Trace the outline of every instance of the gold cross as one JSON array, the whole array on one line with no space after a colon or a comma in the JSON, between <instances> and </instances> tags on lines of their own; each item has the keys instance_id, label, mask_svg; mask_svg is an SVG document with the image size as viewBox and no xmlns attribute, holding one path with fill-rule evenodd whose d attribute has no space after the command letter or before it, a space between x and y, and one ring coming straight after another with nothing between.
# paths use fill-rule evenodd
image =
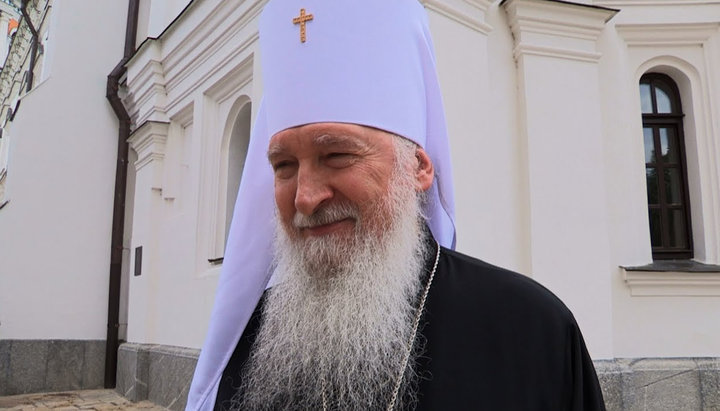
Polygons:
<instances>
[{"instance_id":1,"label":"gold cross","mask_svg":"<svg viewBox=\"0 0 720 411\"><path fill-rule=\"evenodd\" d=\"M293 18L293 24L300 24L300 39L302 43L306 42L306 22L313 19L313 14L305 14L306 12L304 8L300 8L300 16Z\"/></svg>"}]
</instances>

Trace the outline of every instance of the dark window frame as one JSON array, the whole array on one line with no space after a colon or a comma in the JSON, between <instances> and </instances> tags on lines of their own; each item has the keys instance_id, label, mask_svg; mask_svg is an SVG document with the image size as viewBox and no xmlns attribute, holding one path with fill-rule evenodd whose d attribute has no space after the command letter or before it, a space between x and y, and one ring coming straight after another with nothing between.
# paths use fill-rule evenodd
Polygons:
<instances>
[{"instance_id":1,"label":"dark window frame","mask_svg":"<svg viewBox=\"0 0 720 411\"><path fill-rule=\"evenodd\" d=\"M658 203L650 204L648 195L648 207L649 225L652 224L652 210L659 210L660 216L660 246L652 246L652 255L654 260L682 259L693 259L692 225L690 212L689 189L684 135L682 106L679 91L675 82L669 76L659 73L645 73L640 80L640 85L649 84L652 104L652 113L642 113L642 119L643 129L648 128L652 129L653 139L654 162L645 163L646 175L650 169L656 170ZM661 152L660 129L674 129L677 141L678 157L676 162L668 162L661 159ZM665 189L667 184L665 180L667 171L677 169L680 174L679 185L677 189L681 190L680 203L669 203ZM680 210L685 225L684 238L671 239L669 219L669 213L674 210ZM669 91L669 97L671 101L671 113L658 113L655 89L659 84L664 91ZM671 243L677 243L683 241L685 247L672 247ZM650 227L652 239L653 227Z\"/></svg>"}]
</instances>

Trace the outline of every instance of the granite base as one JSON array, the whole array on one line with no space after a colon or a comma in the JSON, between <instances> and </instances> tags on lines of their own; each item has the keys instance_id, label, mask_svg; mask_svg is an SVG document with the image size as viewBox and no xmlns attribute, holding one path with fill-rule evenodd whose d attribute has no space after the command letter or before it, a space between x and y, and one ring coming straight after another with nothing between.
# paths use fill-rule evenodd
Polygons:
<instances>
[{"instance_id":1,"label":"granite base","mask_svg":"<svg viewBox=\"0 0 720 411\"><path fill-rule=\"evenodd\" d=\"M128 343L120 345L118 353L118 362L116 391L133 402L147 400L172 410L181 410L185 409L189 387L200 350L168 346Z\"/></svg>"},{"instance_id":2,"label":"granite base","mask_svg":"<svg viewBox=\"0 0 720 411\"><path fill-rule=\"evenodd\" d=\"M720 410L720 358L642 358L640 359L618 359L606 361L596 361L595 365L608 411L663 410Z\"/></svg>"},{"instance_id":3,"label":"granite base","mask_svg":"<svg viewBox=\"0 0 720 411\"><path fill-rule=\"evenodd\" d=\"M643 358L594 361L608 411L663 410L720 410L720 358ZM164 346L126 343L120 346L117 385L116 391L133 401L149 400L159 405L175 410L184 409L199 350Z\"/></svg>"},{"instance_id":4,"label":"granite base","mask_svg":"<svg viewBox=\"0 0 720 411\"><path fill-rule=\"evenodd\" d=\"M31 393L103 388L104 380L105 354L105 340L0 340L0 396Z\"/></svg>"}]
</instances>

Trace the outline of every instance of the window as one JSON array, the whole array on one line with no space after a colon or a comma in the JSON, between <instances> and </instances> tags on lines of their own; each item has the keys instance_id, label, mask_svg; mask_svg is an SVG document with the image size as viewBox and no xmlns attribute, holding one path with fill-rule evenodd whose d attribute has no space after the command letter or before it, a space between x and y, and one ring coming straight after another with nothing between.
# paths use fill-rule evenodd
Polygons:
<instances>
[{"instance_id":1,"label":"window","mask_svg":"<svg viewBox=\"0 0 720 411\"><path fill-rule=\"evenodd\" d=\"M645 155L647 191L650 233L653 259L689 259L693 257L693 252L689 204L683 128L683 115L677 86L669 76L663 74L652 73L641 76L640 89Z\"/></svg>"},{"instance_id":2,"label":"window","mask_svg":"<svg viewBox=\"0 0 720 411\"><path fill-rule=\"evenodd\" d=\"M227 240L235 204L239 188L248 148L251 128L251 103L247 102L241 109L236 118L233 126L228 148L227 173L225 230L223 246Z\"/></svg>"}]
</instances>

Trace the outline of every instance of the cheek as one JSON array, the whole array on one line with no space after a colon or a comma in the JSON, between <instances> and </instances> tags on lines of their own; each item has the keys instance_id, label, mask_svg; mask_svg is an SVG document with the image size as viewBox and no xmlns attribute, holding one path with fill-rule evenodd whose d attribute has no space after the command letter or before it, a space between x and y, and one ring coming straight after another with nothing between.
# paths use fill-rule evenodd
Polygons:
<instances>
[{"instance_id":1,"label":"cheek","mask_svg":"<svg viewBox=\"0 0 720 411\"><path fill-rule=\"evenodd\" d=\"M285 183L279 183L275 182L275 200L277 209L282 222L287 225L291 222L295 214L295 191L291 184Z\"/></svg>"},{"instance_id":2,"label":"cheek","mask_svg":"<svg viewBox=\"0 0 720 411\"><path fill-rule=\"evenodd\" d=\"M356 167L347 170L337 179L335 183L347 196L359 201L371 201L380 196L384 196L388 191L393 169L392 165L388 165L381 162L372 162L374 163L361 164Z\"/></svg>"}]
</instances>

